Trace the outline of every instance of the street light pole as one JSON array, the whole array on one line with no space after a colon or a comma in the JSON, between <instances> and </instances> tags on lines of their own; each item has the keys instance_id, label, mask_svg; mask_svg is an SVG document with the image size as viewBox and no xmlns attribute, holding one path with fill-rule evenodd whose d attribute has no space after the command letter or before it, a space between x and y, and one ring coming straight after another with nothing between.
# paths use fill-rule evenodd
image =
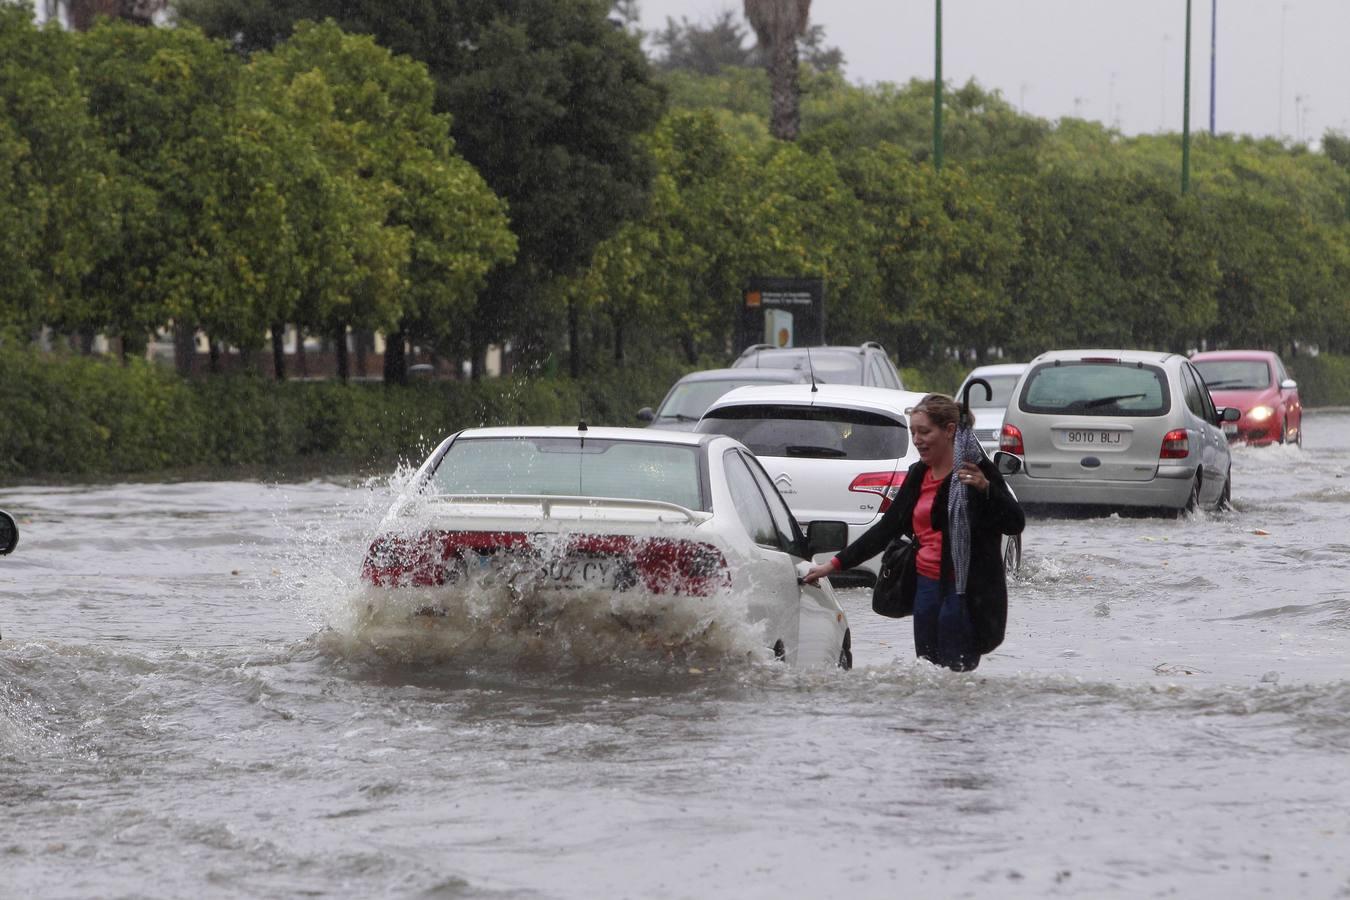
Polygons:
<instances>
[{"instance_id":1,"label":"street light pole","mask_svg":"<svg viewBox=\"0 0 1350 900\"><path fill-rule=\"evenodd\" d=\"M1183 195L1189 193L1190 179L1190 82L1191 60L1191 20L1192 0L1186 0L1186 11L1183 116L1182 178L1181 189Z\"/></svg>"},{"instance_id":2,"label":"street light pole","mask_svg":"<svg viewBox=\"0 0 1350 900\"><path fill-rule=\"evenodd\" d=\"M1212 139L1217 133L1214 129L1215 85L1219 83L1215 77L1215 62L1219 57L1219 0L1210 0L1210 135Z\"/></svg>"},{"instance_id":3,"label":"street light pole","mask_svg":"<svg viewBox=\"0 0 1350 900\"><path fill-rule=\"evenodd\" d=\"M943 128L942 124L943 102L942 55L942 0L935 0L935 61L934 114L934 164L936 170L941 171L943 160Z\"/></svg>"}]
</instances>

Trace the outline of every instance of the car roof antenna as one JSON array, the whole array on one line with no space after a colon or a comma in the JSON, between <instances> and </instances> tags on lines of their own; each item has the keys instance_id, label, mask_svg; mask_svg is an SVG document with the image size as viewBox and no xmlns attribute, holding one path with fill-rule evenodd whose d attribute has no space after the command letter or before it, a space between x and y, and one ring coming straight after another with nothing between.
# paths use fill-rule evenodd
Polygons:
<instances>
[{"instance_id":1,"label":"car roof antenna","mask_svg":"<svg viewBox=\"0 0 1350 900\"><path fill-rule=\"evenodd\" d=\"M805 348L808 362L808 369L811 381L811 392L815 394L818 390L814 374L814 369L809 347Z\"/></svg>"}]
</instances>

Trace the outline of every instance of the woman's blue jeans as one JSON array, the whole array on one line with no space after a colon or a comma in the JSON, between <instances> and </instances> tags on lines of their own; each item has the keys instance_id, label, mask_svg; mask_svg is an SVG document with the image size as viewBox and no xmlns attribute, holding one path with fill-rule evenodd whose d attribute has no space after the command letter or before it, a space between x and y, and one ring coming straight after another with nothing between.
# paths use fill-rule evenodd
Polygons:
<instances>
[{"instance_id":1,"label":"woman's blue jeans","mask_svg":"<svg viewBox=\"0 0 1350 900\"><path fill-rule=\"evenodd\" d=\"M976 650L973 628L968 606L964 599L956 594L954 582L944 582L918 575L913 613L914 639L916 656L956 671L974 670L978 665L980 657Z\"/></svg>"}]
</instances>

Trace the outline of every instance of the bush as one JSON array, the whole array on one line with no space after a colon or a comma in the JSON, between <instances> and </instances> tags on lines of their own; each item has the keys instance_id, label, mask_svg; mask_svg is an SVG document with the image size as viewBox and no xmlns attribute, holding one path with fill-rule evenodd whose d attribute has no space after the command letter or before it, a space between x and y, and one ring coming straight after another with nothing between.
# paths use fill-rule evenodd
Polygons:
<instances>
[{"instance_id":1,"label":"bush","mask_svg":"<svg viewBox=\"0 0 1350 900\"><path fill-rule=\"evenodd\" d=\"M573 424L583 418L595 425L631 425L637 408L655 403L682 371L675 363L598 370L577 381L561 377L422 382L399 388L376 383L275 382L251 375L228 375L185 381L166 369L134 359L125 365L114 359L58 355L0 347L0 477L133 474L167 470L254 466L292 466L303 463L361 467L419 459L447 434L482 425Z\"/></svg>"},{"instance_id":2,"label":"bush","mask_svg":"<svg viewBox=\"0 0 1350 900\"><path fill-rule=\"evenodd\" d=\"M1301 401L1307 407L1334 406L1350 406L1350 357L1322 354L1317 356L1304 356L1285 359L1286 365L1292 377L1298 382Z\"/></svg>"}]
</instances>

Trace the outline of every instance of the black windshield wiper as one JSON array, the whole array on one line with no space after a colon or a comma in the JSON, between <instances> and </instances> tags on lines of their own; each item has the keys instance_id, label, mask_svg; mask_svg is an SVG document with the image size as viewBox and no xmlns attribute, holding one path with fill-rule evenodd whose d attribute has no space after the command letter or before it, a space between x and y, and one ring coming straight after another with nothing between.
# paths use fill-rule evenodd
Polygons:
<instances>
[{"instance_id":1,"label":"black windshield wiper","mask_svg":"<svg viewBox=\"0 0 1350 900\"><path fill-rule=\"evenodd\" d=\"M809 445L788 445L785 449L789 457L842 458L848 456L844 451L828 447Z\"/></svg>"},{"instance_id":2,"label":"black windshield wiper","mask_svg":"<svg viewBox=\"0 0 1350 900\"><path fill-rule=\"evenodd\" d=\"M1118 395L1095 399L1082 404L1082 408L1095 408L1118 402L1122 400L1137 399L1144 398L1146 395L1142 393L1133 393L1135 394Z\"/></svg>"},{"instance_id":3,"label":"black windshield wiper","mask_svg":"<svg viewBox=\"0 0 1350 900\"><path fill-rule=\"evenodd\" d=\"M674 419L681 422L695 422L699 420L699 417L690 416L680 413L664 413L657 416L658 419Z\"/></svg>"}]
</instances>

